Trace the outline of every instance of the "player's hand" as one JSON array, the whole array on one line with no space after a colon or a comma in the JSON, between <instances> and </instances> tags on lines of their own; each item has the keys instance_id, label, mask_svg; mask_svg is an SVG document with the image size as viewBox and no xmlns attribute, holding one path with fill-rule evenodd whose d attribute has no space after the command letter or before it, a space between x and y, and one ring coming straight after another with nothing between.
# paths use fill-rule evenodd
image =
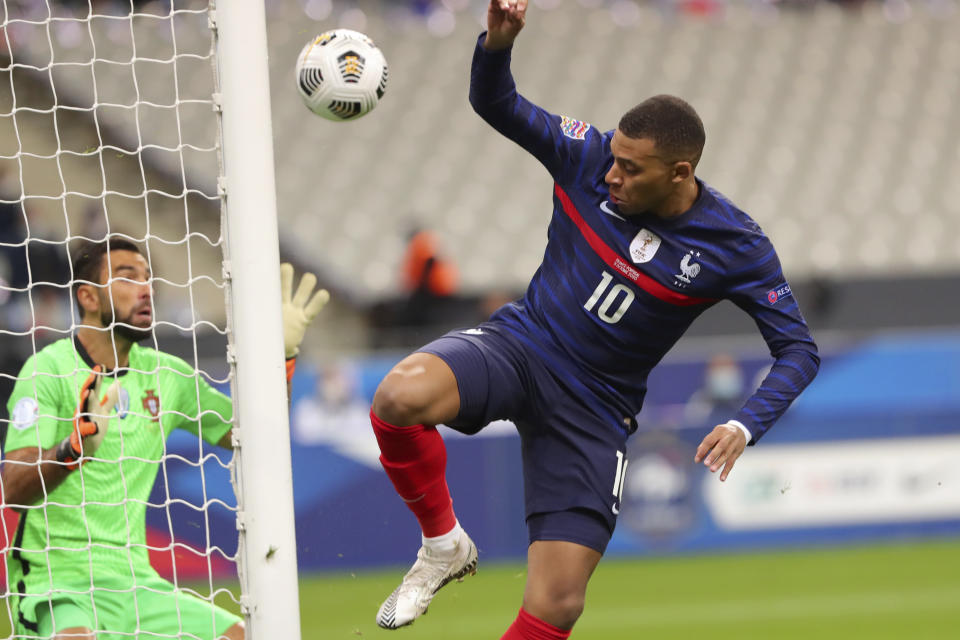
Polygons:
<instances>
[{"instance_id":1,"label":"player's hand","mask_svg":"<svg viewBox=\"0 0 960 640\"><path fill-rule=\"evenodd\" d=\"M81 387L78 404L73 417L73 429L70 436L61 443L57 451L57 459L68 464L68 468L75 469L78 461L83 457L91 457L101 445L109 429L110 417L119 400L120 383L115 379L109 386L105 395L101 396L103 377L98 374L105 368L101 365L96 365Z\"/></svg>"},{"instance_id":2,"label":"player's hand","mask_svg":"<svg viewBox=\"0 0 960 640\"><path fill-rule=\"evenodd\" d=\"M281 280L282 308L285 354L287 360L297 355L307 327L329 300L330 296L327 290L321 289L313 293L317 280L314 274L310 273L303 274L295 294L291 297L294 272L293 265L284 262L281 266Z\"/></svg>"},{"instance_id":3,"label":"player's hand","mask_svg":"<svg viewBox=\"0 0 960 640\"><path fill-rule=\"evenodd\" d=\"M525 22L525 14L527 7L527 0L490 0L487 16L487 34L483 46L488 51L502 50L511 47L515 39L524 26Z\"/></svg>"},{"instance_id":4,"label":"player's hand","mask_svg":"<svg viewBox=\"0 0 960 640\"><path fill-rule=\"evenodd\" d=\"M733 425L726 424L716 426L701 442L696 452L695 459L697 463L703 462L713 473L723 467L720 477L720 481L725 481L736 461L743 452L747 444L746 437L742 430Z\"/></svg>"}]
</instances>

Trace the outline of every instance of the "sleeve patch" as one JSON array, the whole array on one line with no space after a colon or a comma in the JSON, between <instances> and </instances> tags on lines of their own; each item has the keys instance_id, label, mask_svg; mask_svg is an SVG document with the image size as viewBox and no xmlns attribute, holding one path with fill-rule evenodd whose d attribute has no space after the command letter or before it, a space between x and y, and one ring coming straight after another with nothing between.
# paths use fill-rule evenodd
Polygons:
<instances>
[{"instance_id":1,"label":"sleeve patch","mask_svg":"<svg viewBox=\"0 0 960 640\"><path fill-rule=\"evenodd\" d=\"M123 420L127 418L129 414L130 404L130 394L125 388L121 387L118 398L118 402L116 406L116 411L119 419Z\"/></svg>"},{"instance_id":2,"label":"sleeve patch","mask_svg":"<svg viewBox=\"0 0 960 640\"><path fill-rule=\"evenodd\" d=\"M31 397L22 397L15 405L12 414L12 425L18 430L24 430L37 424L39 417L39 407L37 401Z\"/></svg>"},{"instance_id":3,"label":"sleeve patch","mask_svg":"<svg viewBox=\"0 0 960 640\"><path fill-rule=\"evenodd\" d=\"M772 305L777 303L781 298L789 297L792 293L790 285L786 283L776 288L769 291L768 290L767 297L768 302Z\"/></svg>"},{"instance_id":4,"label":"sleeve patch","mask_svg":"<svg viewBox=\"0 0 960 640\"><path fill-rule=\"evenodd\" d=\"M561 116L561 120L560 124L563 134L571 139L584 140L585 136L591 125L582 121L570 118L566 116Z\"/></svg>"}]
</instances>

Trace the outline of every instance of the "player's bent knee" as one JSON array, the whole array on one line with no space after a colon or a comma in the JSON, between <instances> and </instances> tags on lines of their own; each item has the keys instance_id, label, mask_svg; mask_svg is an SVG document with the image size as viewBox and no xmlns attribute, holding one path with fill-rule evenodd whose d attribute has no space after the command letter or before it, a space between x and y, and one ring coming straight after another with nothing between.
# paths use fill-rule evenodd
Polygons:
<instances>
[{"instance_id":1,"label":"player's bent knee","mask_svg":"<svg viewBox=\"0 0 960 640\"><path fill-rule=\"evenodd\" d=\"M408 426L420 423L420 414L423 409L424 401L409 382L389 374L380 384L375 393L372 405L373 413L387 423L397 426Z\"/></svg>"},{"instance_id":2,"label":"player's bent knee","mask_svg":"<svg viewBox=\"0 0 960 640\"><path fill-rule=\"evenodd\" d=\"M438 358L427 354L414 354L395 366L380 383L375 393L372 405L373 413L382 420L396 426L409 426L417 424L435 424L455 417L459 406L459 397L455 378L447 365Z\"/></svg>"}]
</instances>

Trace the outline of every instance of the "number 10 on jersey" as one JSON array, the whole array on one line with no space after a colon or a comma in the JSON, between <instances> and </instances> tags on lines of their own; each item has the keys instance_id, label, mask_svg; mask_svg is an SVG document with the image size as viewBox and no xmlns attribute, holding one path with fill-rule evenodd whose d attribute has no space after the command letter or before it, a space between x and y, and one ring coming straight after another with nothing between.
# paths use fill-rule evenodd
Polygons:
<instances>
[{"instance_id":1,"label":"number 10 on jersey","mask_svg":"<svg viewBox=\"0 0 960 640\"><path fill-rule=\"evenodd\" d=\"M598 317L606 323L613 324L617 322L623 317L635 298L634 292L624 284L617 284L607 290L614 276L604 270L601 280L589 299L585 302L584 307L588 312L592 312L597 303L602 297L603 301L597 311ZM619 299L621 304L611 313L611 309ZM625 294L621 300L621 293Z\"/></svg>"}]
</instances>

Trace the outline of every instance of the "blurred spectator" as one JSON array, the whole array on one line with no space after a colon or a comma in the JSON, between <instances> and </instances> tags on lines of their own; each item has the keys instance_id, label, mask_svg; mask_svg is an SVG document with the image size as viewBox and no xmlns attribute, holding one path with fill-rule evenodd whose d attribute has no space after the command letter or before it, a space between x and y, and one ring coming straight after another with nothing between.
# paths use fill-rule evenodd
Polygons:
<instances>
[{"instance_id":1,"label":"blurred spectator","mask_svg":"<svg viewBox=\"0 0 960 640\"><path fill-rule=\"evenodd\" d=\"M42 284L67 284L70 279L70 268L64 240L56 237L51 227L37 211L27 205L0 202L0 253L9 271L9 285L15 288L25 288ZM3 195L2 200L10 200L9 195Z\"/></svg>"},{"instance_id":2,"label":"blurred spectator","mask_svg":"<svg viewBox=\"0 0 960 640\"><path fill-rule=\"evenodd\" d=\"M22 245L25 235L20 214L17 207L4 203L0 203L0 274L10 287L22 287L27 280L25 250Z\"/></svg>"},{"instance_id":3,"label":"blurred spectator","mask_svg":"<svg viewBox=\"0 0 960 640\"><path fill-rule=\"evenodd\" d=\"M459 274L455 263L442 253L436 234L427 230L417 229L410 234L400 270L401 295L377 303L370 309L370 324L374 330L371 346L375 348L419 346L427 335L462 327L469 327L484 321L499 307L519 297L521 292L494 290L478 295L464 295L459 290Z\"/></svg>"},{"instance_id":4,"label":"blurred spectator","mask_svg":"<svg viewBox=\"0 0 960 640\"><path fill-rule=\"evenodd\" d=\"M409 236L405 253L399 270L401 295L378 303L371 309L370 320L375 330L373 347L409 346L419 342L421 330L425 328L432 332L437 327L451 328L455 326L470 325L485 319L480 298L459 296L459 275L456 265L441 252L437 236L431 231L416 228Z\"/></svg>"},{"instance_id":5,"label":"blurred spectator","mask_svg":"<svg viewBox=\"0 0 960 640\"><path fill-rule=\"evenodd\" d=\"M40 212L17 201L20 195L11 195L8 188L0 196L0 330L20 335L2 336L4 359L2 372L13 375L35 348L40 348L64 335L72 326L71 299L69 285L71 274L65 239L56 237L56 232ZM0 384L0 400L4 400L10 390Z\"/></svg>"},{"instance_id":6,"label":"blurred spectator","mask_svg":"<svg viewBox=\"0 0 960 640\"><path fill-rule=\"evenodd\" d=\"M23 227L23 215L16 189L10 177L10 173L6 165L0 163L0 277L5 280L6 286L11 287L19 286L15 283L26 281L26 262L24 258L24 248L20 245L26 236Z\"/></svg>"},{"instance_id":7,"label":"blurred spectator","mask_svg":"<svg viewBox=\"0 0 960 640\"><path fill-rule=\"evenodd\" d=\"M440 253L438 240L433 232L418 229L410 234L401 270L401 285L407 297L397 308L399 324L406 326L419 326L433 324L451 308L449 303L457 293L459 276L455 265Z\"/></svg>"},{"instance_id":8,"label":"blurred spectator","mask_svg":"<svg viewBox=\"0 0 960 640\"><path fill-rule=\"evenodd\" d=\"M689 424L721 424L733 418L742 406L749 392L745 384L745 375L737 361L729 353L720 353L715 355L708 361L705 373L703 386L692 395L685 406L684 413L685 421Z\"/></svg>"},{"instance_id":9,"label":"blurred spectator","mask_svg":"<svg viewBox=\"0 0 960 640\"><path fill-rule=\"evenodd\" d=\"M416 230L410 235L403 263L403 286L411 297L438 298L452 296L457 292L459 275L456 266L450 261L440 255L437 238L432 232L425 230Z\"/></svg>"}]
</instances>

